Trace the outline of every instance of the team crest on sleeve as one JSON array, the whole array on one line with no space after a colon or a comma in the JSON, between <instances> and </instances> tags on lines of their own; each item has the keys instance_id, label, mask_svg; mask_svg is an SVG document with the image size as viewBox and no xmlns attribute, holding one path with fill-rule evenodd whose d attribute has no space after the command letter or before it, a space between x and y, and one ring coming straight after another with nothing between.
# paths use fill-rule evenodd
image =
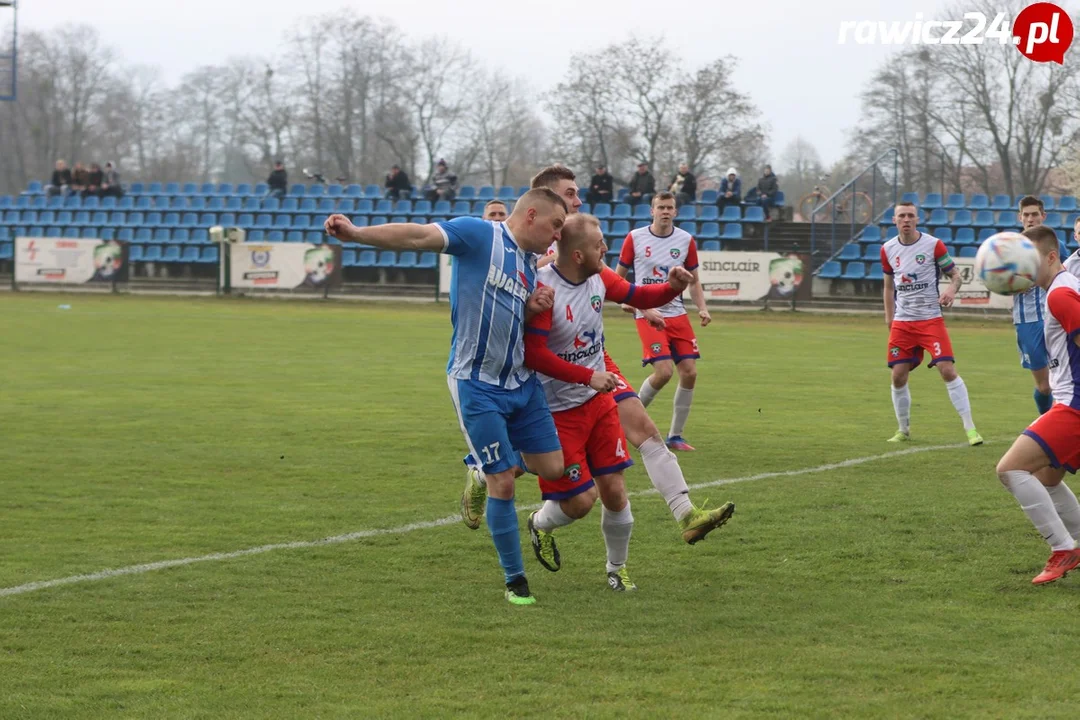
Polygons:
<instances>
[{"instance_id":1,"label":"team crest on sleeve","mask_svg":"<svg viewBox=\"0 0 1080 720\"><path fill-rule=\"evenodd\" d=\"M680 249L676 248L671 248L670 253L671 257L675 259L679 258L681 254L681 253Z\"/></svg>"},{"instance_id":2,"label":"team crest on sleeve","mask_svg":"<svg viewBox=\"0 0 1080 720\"><path fill-rule=\"evenodd\" d=\"M592 309L598 313L601 312L602 307L603 303L599 295L595 295L590 298L590 302Z\"/></svg>"},{"instance_id":3,"label":"team crest on sleeve","mask_svg":"<svg viewBox=\"0 0 1080 720\"><path fill-rule=\"evenodd\" d=\"M915 257L916 263L920 265L925 264L926 260L926 256L923 254L917 254Z\"/></svg>"}]
</instances>

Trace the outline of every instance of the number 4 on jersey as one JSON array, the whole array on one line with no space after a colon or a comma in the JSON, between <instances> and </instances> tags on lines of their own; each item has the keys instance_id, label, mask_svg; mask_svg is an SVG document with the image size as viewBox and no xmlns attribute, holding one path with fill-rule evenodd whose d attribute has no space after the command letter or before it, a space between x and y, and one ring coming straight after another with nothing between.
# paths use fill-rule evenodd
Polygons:
<instances>
[{"instance_id":1,"label":"number 4 on jersey","mask_svg":"<svg viewBox=\"0 0 1080 720\"><path fill-rule=\"evenodd\" d=\"M574 320L572 312L570 305L566 305L566 320L572 323Z\"/></svg>"}]
</instances>

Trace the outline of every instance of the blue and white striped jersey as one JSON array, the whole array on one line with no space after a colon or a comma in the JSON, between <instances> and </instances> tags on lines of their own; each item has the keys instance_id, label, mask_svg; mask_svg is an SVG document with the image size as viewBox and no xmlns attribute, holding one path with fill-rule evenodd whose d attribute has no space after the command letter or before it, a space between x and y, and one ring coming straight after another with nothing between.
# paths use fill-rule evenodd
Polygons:
<instances>
[{"instance_id":1,"label":"blue and white striped jersey","mask_svg":"<svg viewBox=\"0 0 1080 720\"><path fill-rule=\"evenodd\" d=\"M536 255L520 248L505 224L486 221L473 217L460 217L446 222L437 223L445 238L444 252L455 256L451 278L450 299L453 333L447 372L450 377L461 380L473 380L507 389L516 389L533 375L524 365L524 332L526 303L536 284Z\"/></svg>"},{"instance_id":2,"label":"blue and white striped jersey","mask_svg":"<svg viewBox=\"0 0 1080 720\"><path fill-rule=\"evenodd\" d=\"M1024 293L1013 295L1013 319L1014 325L1044 321L1046 294L1042 288L1037 285ZM1059 241L1059 257L1064 260L1070 256L1064 244Z\"/></svg>"}]
</instances>

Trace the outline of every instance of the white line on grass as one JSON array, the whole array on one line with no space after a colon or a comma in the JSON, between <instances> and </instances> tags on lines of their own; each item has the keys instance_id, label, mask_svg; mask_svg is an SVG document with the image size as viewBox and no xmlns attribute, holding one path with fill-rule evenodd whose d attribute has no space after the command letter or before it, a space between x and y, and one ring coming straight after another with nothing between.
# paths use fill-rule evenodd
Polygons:
<instances>
[{"instance_id":1,"label":"white line on grass","mask_svg":"<svg viewBox=\"0 0 1080 720\"><path fill-rule=\"evenodd\" d=\"M13 596L65 585L103 580L128 575L134 575L204 562L228 560L282 550L303 549L338 544L387 535L397 535L449 525L461 521L457 514L435 520L419 522L388 528L366 530L323 538L319 540L269 544L231 552L215 553L200 556L141 564L26 584L0 589L0 597ZM723 479L690 485L691 490L780 477L790 477L842 469L876 461L914 454L967 447L967 443L945 445L915 447L876 455L850 459L839 462L792 470L767 472L741 477ZM655 488L628 493L631 497L657 494ZM531 511L539 505L519 508L519 512Z\"/></svg>"}]
</instances>

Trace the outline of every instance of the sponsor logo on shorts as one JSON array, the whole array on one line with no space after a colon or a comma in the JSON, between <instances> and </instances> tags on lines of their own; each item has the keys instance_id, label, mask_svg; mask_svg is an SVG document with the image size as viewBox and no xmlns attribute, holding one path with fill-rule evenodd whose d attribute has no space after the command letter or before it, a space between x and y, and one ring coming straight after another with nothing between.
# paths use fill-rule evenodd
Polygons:
<instances>
[{"instance_id":1,"label":"sponsor logo on shorts","mask_svg":"<svg viewBox=\"0 0 1080 720\"><path fill-rule=\"evenodd\" d=\"M890 352L891 356L895 358L900 356L900 348L896 347L891 347Z\"/></svg>"},{"instance_id":2,"label":"sponsor logo on shorts","mask_svg":"<svg viewBox=\"0 0 1080 720\"><path fill-rule=\"evenodd\" d=\"M582 476L580 464L573 464L566 469L566 476L571 482L576 483L580 481Z\"/></svg>"},{"instance_id":3,"label":"sponsor logo on shorts","mask_svg":"<svg viewBox=\"0 0 1080 720\"><path fill-rule=\"evenodd\" d=\"M650 347L651 352L654 354L659 354L661 351L661 347L662 347L660 343L653 343Z\"/></svg>"}]
</instances>

